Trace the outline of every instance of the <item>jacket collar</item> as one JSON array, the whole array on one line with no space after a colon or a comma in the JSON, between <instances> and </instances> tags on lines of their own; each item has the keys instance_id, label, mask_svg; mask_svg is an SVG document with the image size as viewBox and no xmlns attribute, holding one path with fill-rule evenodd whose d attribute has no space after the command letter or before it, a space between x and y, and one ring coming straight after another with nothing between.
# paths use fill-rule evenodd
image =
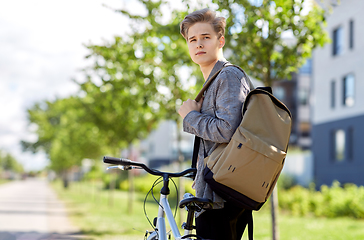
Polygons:
<instances>
[{"instance_id":1,"label":"jacket collar","mask_svg":"<svg viewBox=\"0 0 364 240\"><path fill-rule=\"evenodd\" d=\"M211 71L206 81L205 80L205 84L215 73L221 69L227 64L229 64L229 63L225 58L221 58L223 59L218 60Z\"/></svg>"}]
</instances>

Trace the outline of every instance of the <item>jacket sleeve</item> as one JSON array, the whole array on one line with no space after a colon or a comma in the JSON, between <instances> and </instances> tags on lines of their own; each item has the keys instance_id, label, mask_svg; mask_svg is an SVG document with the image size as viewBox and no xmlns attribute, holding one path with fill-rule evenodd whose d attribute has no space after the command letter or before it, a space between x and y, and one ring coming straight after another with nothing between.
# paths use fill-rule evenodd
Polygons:
<instances>
[{"instance_id":1,"label":"jacket sleeve","mask_svg":"<svg viewBox=\"0 0 364 240\"><path fill-rule=\"evenodd\" d=\"M183 121L183 127L185 131L198 136L205 140L206 140L218 143L224 143L229 142L236 129L239 125L242 119L242 115L241 112L243 103L250 89L244 77L242 79L235 71L224 69L215 80L217 85L216 91L211 94L216 94L214 102L208 103L214 105L214 116L195 111L192 111L186 115Z\"/></svg>"}]
</instances>

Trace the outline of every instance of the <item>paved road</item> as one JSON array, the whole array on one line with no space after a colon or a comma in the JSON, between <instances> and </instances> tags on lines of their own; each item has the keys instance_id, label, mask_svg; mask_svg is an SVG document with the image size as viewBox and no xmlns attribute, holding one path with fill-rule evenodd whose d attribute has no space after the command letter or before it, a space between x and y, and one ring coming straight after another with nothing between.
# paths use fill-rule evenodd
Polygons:
<instances>
[{"instance_id":1,"label":"paved road","mask_svg":"<svg viewBox=\"0 0 364 240\"><path fill-rule=\"evenodd\" d=\"M67 217L67 214L63 204L59 201L54 193L45 180L35 179L11 182L6 184L0 185L0 240L32 240L65 239L83 239L78 233L78 229L71 225Z\"/></svg>"}]
</instances>

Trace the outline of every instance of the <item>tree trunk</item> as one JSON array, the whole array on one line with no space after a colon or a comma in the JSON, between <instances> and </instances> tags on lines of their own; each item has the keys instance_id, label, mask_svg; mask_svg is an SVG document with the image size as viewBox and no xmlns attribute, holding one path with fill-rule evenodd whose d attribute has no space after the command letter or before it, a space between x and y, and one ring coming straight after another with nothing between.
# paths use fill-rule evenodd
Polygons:
<instances>
[{"instance_id":1,"label":"tree trunk","mask_svg":"<svg viewBox=\"0 0 364 240\"><path fill-rule=\"evenodd\" d=\"M134 188L134 174L133 170L128 170L129 189L128 192L128 214L132 214L133 212L134 193L135 189ZM130 144L129 147L129 159L133 161L135 161L132 150L132 144Z\"/></svg>"},{"instance_id":2,"label":"tree trunk","mask_svg":"<svg viewBox=\"0 0 364 240\"><path fill-rule=\"evenodd\" d=\"M183 198L184 192L185 194L184 178L182 177L180 177L178 182L179 196L178 202L180 202ZM184 212L185 213L183 209L178 208L180 213L179 216L179 225L180 225L184 222L185 216ZM179 161L179 171L183 171L183 165L184 157L181 153L179 156L178 163Z\"/></svg>"},{"instance_id":3,"label":"tree trunk","mask_svg":"<svg viewBox=\"0 0 364 240\"><path fill-rule=\"evenodd\" d=\"M128 214L132 214L133 213L133 209L134 193L134 175L131 169L130 171L129 169L128 174L129 185L128 196Z\"/></svg>"},{"instance_id":4,"label":"tree trunk","mask_svg":"<svg viewBox=\"0 0 364 240\"><path fill-rule=\"evenodd\" d=\"M271 197L271 208L272 226L272 239L275 240L279 240L279 236L278 221L278 195L277 186L274 187Z\"/></svg>"},{"instance_id":5,"label":"tree trunk","mask_svg":"<svg viewBox=\"0 0 364 240\"><path fill-rule=\"evenodd\" d=\"M62 173L62 177L63 187L64 189L68 189L69 187L69 183L68 170L64 170Z\"/></svg>"},{"instance_id":6,"label":"tree trunk","mask_svg":"<svg viewBox=\"0 0 364 240\"><path fill-rule=\"evenodd\" d=\"M115 178L113 170L110 174L111 176L111 177L109 185L109 206L112 207L114 202L114 196L113 192L115 188L116 183L114 182L116 181Z\"/></svg>"}]
</instances>

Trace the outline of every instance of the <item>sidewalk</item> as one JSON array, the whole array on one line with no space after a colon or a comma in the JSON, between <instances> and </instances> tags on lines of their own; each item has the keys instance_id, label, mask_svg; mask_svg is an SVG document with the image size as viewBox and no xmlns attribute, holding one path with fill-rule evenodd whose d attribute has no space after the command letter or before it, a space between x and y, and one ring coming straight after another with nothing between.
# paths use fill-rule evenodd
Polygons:
<instances>
[{"instance_id":1,"label":"sidewalk","mask_svg":"<svg viewBox=\"0 0 364 240\"><path fill-rule=\"evenodd\" d=\"M57 198L54 192L48 185L46 180L33 179L11 182L6 184L0 185L0 240L37 240L60 239L84 239L80 234L78 229L71 225L68 219L65 207Z\"/></svg>"}]
</instances>

